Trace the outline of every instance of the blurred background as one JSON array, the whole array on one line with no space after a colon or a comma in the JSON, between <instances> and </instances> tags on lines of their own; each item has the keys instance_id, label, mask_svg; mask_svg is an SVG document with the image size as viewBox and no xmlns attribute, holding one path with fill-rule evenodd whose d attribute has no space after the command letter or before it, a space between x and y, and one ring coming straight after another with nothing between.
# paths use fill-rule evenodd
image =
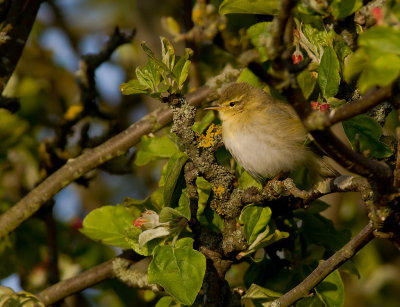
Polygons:
<instances>
[{"instance_id":1,"label":"blurred background","mask_svg":"<svg viewBox=\"0 0 400 307\"><path fill-rule=\"evenodd\" d=\"M21 108L14 114L0 109L0 212L7 210L44 178L64 164L67 160L80 154L85 148L96 146L159 106L159 102L144 96L122 96L118 88L121 83L133 78L136 66L145 64L146 57L139 44L144 40L151 49L158 52L160 48L159 37L164 36L172 40L171 25L165 17L172 16L182 32L191 27L192 8L196 1L118 0L48 0L42 4L38 16L23 54L4 94L20 98ZM143 167L136 167L133 162L134 154L133 150L116 161L111 161L60 191L53 200L20 227L5 241L0 242L0 283L17 291L23 290L36 292L61 279L70 277L110 258L121 251L90 241L78 232L85 214L100 206L120 203L127 196L142 200L154 190L159 179L162 163L155 162ZM360 274L360 279L353 274L341 273L345 283L345 306L400 306L400 256L392 245L385 240L374 240L356 256L354 262ZM243 29L265 17L228 15L225 24L229 31L229 46L220 42L220 36L196 44L187 44L195 50L194 66L198 70L191 73L190 89L199 86L212 76L219 73L228 62L235 65L234 54L247 48L248 41L243 35ZM137 30L132 43L121 45L95 72L98 110L79 116L82 106L80 89L76 82L81 56L99 52L117 26L126 33ZM131 289L116 280L109 280L72 298L77 306L153 306L158 299L152 291ZM325 214L332 219L336 227L351 229L353 235L367 223L366 212L356 192L329 197L330 208ZM232 266L227 278L233 286L243 285L243 277L247 264ZM185 44L181 42L174 42L177 53L181 54ZM209 1L217 9L221 1ZM54 268L54 256L60 269Z\"/></svg>"}]
</instances>

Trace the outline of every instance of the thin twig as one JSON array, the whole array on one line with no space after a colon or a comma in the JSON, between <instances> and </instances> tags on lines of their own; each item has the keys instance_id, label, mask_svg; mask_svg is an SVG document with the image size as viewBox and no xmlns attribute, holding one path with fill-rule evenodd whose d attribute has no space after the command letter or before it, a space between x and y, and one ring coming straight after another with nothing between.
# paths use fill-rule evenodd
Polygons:
<instances>
[{"instance_id":1,"label":"thin twig","mask_svg":"<svg viewBox=\"0 0 400 307\"><path fill-rule=\"evenodd\" d=\"M292 14L292 10L296 3L296 1L290 0L280 0L280 6L279 15L275 16L273 23L272 35L272 39L271 44L269 44L268 54L270 58L274 60L272 63L276 62L275 60L280 60L280 56L285 47L286 36L287 38L286 31L287 25Z\"/></svg>"},{"instance_id":2,"label":"thin twig","mask_svg":"<svg viewBox=\"0 0 400 307\"><path fill-rule=\"evenodd\" d=\"M0 239L12 231L33 214L47 201L53 197L57 192L87 172L112 159L125 153L131 147L138 143L142 136L158 130L172 121L172 112L166 108L160 108L147 115L140 120L109 140L93 149L86 151L81 155L73 159L68 160L66 164L47 178L10 209L0 216ZM212 98L214 91L207 87L203 87L186 96L191 105L200 105L200 103Z\"/></svg>"},{"instance_id":3,"label":"thin twig","mask_svg":"<svg viewBox=\"0 0 400 307\"><path fill-rule=\"evenodd\" d=\"M316 269L301 282L301 283L272 303L270 307L283 307L290 306L298 300L308 295L311 290L342 264L351 258L363 247L374 238L373 231L374 233L374 228L370 222L369 224L362 229L359 233L337 252L325 261L320 263Z\"/></svg>"}]
</instances>

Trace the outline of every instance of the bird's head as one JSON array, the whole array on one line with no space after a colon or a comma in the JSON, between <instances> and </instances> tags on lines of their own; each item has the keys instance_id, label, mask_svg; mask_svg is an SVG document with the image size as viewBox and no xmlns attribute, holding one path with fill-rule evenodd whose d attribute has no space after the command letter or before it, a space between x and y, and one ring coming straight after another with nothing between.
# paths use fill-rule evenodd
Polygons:
<instances>
[{"instance_id":1,"label":"bird's head","mask_svg":"<svg viewBox=\"0 0 400 307\"><path fill-rule=\"evenodd\" d=\"M259 89L254 87L247 83L234 83L226 88L222 93L218 101L216 106L209 107L205 109L211 110L215 110L219 111L221 119L224 121L226 120L233 119L236 115L245 113L251 110L256 107L259 101L260 93L264 93Z\"/></svg>"}]
</instances>

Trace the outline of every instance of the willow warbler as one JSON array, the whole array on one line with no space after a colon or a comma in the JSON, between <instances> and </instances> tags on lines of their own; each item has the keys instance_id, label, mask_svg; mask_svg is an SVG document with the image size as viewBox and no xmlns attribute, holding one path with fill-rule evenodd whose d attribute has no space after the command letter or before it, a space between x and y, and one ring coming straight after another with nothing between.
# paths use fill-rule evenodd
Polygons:
<instances>
[{"instance_id":1,"label":"willow warbler","mask_svg":"<svg viewBox=\"0 0 400 307\"><path fill-rule=\"evenodd\" d=\"M222 123L222 135L225 146L246 171L259 181L265 178L272 177L282 172L289 172L303 165L315 174L319 174L321 161L305 144L307 137L307 133L300 120L293 108L285 102L275 99L262 90L245 83L234 83L226 88L221 95L217 106L206 109L218 110Z\"/></svg>"}]
</instances>

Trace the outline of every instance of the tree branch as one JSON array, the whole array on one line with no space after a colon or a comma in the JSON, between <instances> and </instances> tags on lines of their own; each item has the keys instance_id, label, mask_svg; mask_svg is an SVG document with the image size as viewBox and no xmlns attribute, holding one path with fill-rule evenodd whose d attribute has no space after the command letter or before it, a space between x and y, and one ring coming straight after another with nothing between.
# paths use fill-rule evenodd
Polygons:
<instances>
[{"instance_id":1,"label":"tree branch","mask_svg":"<svg viewBox=\"0 0 400 307\"><path fill-rule=\"evenodd\" d=\"M42 302L46 306L51 305L59 301L64 298L97 284L107 279L114 277L112 266L114 258L91 268L74 277L64 280L53 285L38 293L37 296Z\"/></svg>"},{"instance_id":2,"label":"tree branch","mask_svg":"<svg viewBox=\"0 0 400 307\"><path fill-rule=\"evenodd\" d=\"M319 130L309 131L319 146L330 156L344 167L351 171L355 172L360 175L376 180L378 185L382 188L382 190L389 188L392 184L392 170L384 163L369 159L358 153L353 151L335 136L328 128L324 130ZM305 99L300 89L293 86L287 90L287 96L290 101L302 120L306 119L312 113L311 106Z\"/></svg>"},{"instance_id":3,"label":"tree branch","mask_svg":"<svg viewBox=\"0 0 400 307\"><path fill-rule=\"evenodd\" d=\"M107 279L117 277L118 273L115 269L119 270L119 268L115 266L115 262L121 261L125 264L128 263L133 266L136 263L140 263L140 261L143 257L131 251L126 251L120 255L100 264L85 271L76 276L67 279L59 282L45 289L37 294L37 296L45 306L53 305L55 303L67 297L99 283Z\"/></svg>"},{"instance_id":4,"label":"tree branch","mask_svg":"<svg viewBox=\"0 0 400 307\"><path fill-rule=\"evenodd\" d=\"M304 124L309 131L317 130L321 130L331 126L337 123L368 111L370 109L379 104L385 99L391 96L392 92L392 85L390 85L385 87L371 90L358 100L349 103L335 110L328 112L313 112L306 118L303 121Z\"/></svg>"},{"instance_id":5,"label":"tree branch","mask_svg":"<svg viewBox=\"0 0 400 307\"><path fill-rule=\"evenodd\" d=\"M1 33L0 40L0 57L1 61L0 70L0 93L3 91L20 58L35 19L42 0L13 0L7 10L5 19L1 26L0 33Z\"/></svg>"},{"instance_id":6,"label":"tree branch","mask_svg":"<svg viewBox=\"0 0 400 307\"><path fill-rule=\"evenodd\" d=\"M172 121L172 113L169 109L164 107L156 110L149 114L120 133L97 147L88 150L76 158L68 160L66 164L47 178L10 209L0 216L0 238L4 237L32 215L48 200L64 187L78 178L87 172L97 167L103 163L123 154L131 147L138 143L142 136L158 130ZM207 87L203 87L186 96L191 105L198 105L202 102L212 98L214 94L213 90Z\"/></svg>"},{"instance_id":7,"label":"tree branch","mask_svg":"<svg viewBox=\"0 0 400 307\"><path fill-rule=\"evenodd\" d=\"M351 258L363 247L374 238L373 231L374 233L374 228L371 223L362 229L359 233L337 252L325 261L320 263L316 269L309 275L297 286L273 302L272 301L271 307L283 307L290 306L301 298L306 297L313 288L322 281L342 264Z\"/></svg>"}]
</instances>

